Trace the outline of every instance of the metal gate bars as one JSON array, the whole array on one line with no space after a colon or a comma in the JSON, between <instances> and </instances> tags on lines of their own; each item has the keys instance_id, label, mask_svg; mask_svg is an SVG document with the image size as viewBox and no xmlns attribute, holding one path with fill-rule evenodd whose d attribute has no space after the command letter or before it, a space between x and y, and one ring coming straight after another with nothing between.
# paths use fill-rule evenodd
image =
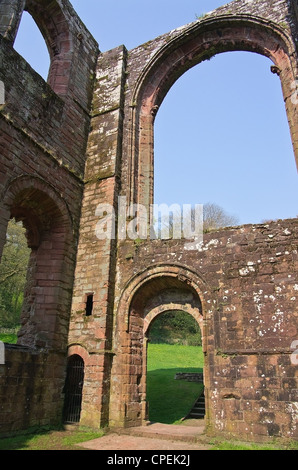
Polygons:
<instances>
[{"instance_id":1,"label":"metal gate bars","mask_svg":"<svg viewBox=\"0 0 298 470\"><path fill-rule=\"evenodd\" d=\"M65 395L63 418L65 423L78 423L80 420L81 409L82 399L82 394L84 379L84 362L82 358L78 355L74 355L69 357L67 366L67 370L66 381L64 389Z\"/></svg>"}]
</instances>

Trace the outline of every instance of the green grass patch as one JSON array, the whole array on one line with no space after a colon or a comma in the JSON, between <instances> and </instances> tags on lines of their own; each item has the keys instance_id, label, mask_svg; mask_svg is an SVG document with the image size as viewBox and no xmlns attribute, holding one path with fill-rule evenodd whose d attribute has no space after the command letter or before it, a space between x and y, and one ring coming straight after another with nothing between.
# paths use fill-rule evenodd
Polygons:
<instances>
[{"instance_id":1,"label":"green grass patch","mask_svg":"<svg viewBox=\"0 0 298 470\"><path fill-rule=\"evenodd\" d=\"M147 375L147 400L149 403L149 417L150 421L168 424L177 424L188 414L192 406L201 393L203 388L202 384L188 382L175 380L175 374L179 372L203 372L204 359L201 347L185 346L181 345L153 344L149 344L148 348Z\"/></svg>"},{"instance_id":2,"label":"green grass patch","mask_svg":"<svg viewBox=\"0 0 298 470\"><path fill-rule=\"evenodd\" d=\"M102 437L105 432L92 432L88 430L69 431L57 430L59 431L39 432L32 434L15 436L10 438L0 439L0 450L75 450L82 449L77 444Z\"/></svg>"},{"instance_id":3,"label":"green grass patch","mask_svg":"<svg viewBox=\"0 0 298 470\"><path fill-rule=\"evenodd\" d=\"M258 450L278 450L276 447L268 445L254 444L235 443L231 442L223 442L219 444L217 444L211 449L214 450L226 450L230 451L232 450L236 451L243 450L251 450L249 451Z\"/></svg>"},{"instance_id":4,"label":"green grass patch","mask_svg":"<svg viewBox=\"0 0 298 470\"><path fill-rule=\"evenodd\" d=\"M234 450L238 451L240 450L257 451L292 450L298 450L298 443L293 441L293 442L284 443L284 445L281 443L277 443L273 442L272 444L268 443L268 444L255 443L231 441L220 441L216 442L210 442L210 445L212 445L212 450L219 450L223 451L225 450L229 451Z\"/></svg>"}]
</instances>

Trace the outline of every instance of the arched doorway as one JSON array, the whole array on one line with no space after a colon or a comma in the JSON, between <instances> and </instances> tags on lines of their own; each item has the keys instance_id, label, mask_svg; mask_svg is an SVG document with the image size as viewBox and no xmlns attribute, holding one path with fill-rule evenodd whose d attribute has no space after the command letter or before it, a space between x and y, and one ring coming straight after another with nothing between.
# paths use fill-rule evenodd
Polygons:
<instances>
[{"instance_id":1,"label":"arched doorway","mask_svg":"<svg viewBox=\"0 0 298 470\"><path fill-rule=\"evenodd\" d=\"M75 424L80 422L81 411L82 401L82 395L84 379L84 360L78 355L73 355L68 358L66 381L64 390L65 394L65 398L63 414L63 419L65 423Z\"/></svg>"},{"instance_id":2,"label":"arched doorway","mask_svg":"<svg viewBox=\"0 0 298 470\"><path fill-rule=\"evenodd\" d=\"M116 344L117 352L113 362L110 410L111 422L124 427L139 425L148 420L147 394L147 332L152 321L161 313L171 310L179 310L191 314L201 326L202 334L202 348L204 356L204 368L208 369L207 337L208 339L207 325L204 317L207 307L204 300L204 296L208 289L204 282L198 276L187 269L179 266L167 266L163 265L149 268L131 280L123 294L119 305L116 334ZM208 374L203 375L207 377L204 381L206 395L208 398ZM212 304L207 312L212 310Z\"/></svg>"},{"instance_id":3,"label":"arched doorway","mask_svg":"<svg viewBox=\"0 0 298 470\"><path fill-rule=\"evenodd\" d=\"M182 310L170 310L159 314L152 320L146 332L147 344L147 387L146 391L147 411L147 417L150 422L157 422L167 424L176 424L188 419L197 420L191 422L201 425L205 412L203 375L204 365L204 355L202 349L201 329L197 320L190 314ZM194 406L202 396L204 406Z\"/></svg>"}]
</instances>

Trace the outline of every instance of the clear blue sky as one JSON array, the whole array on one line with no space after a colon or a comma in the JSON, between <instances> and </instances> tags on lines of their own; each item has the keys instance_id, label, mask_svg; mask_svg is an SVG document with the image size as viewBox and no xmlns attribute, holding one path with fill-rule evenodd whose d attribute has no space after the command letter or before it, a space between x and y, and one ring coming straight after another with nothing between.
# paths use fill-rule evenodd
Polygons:
<instances>
[{"instance_id":1,"label":"clear blue sky","mask_svg":"<svg viewBox=\"0 0 298 470\"><path fill-rule=\"evenodd\" d=\"M203 204L210 201L221 206L230 214L237 216L240 223L256 223L270 219L294 217L298 216L298 179L279 78L270 72L271 60L256 54L241 52L233 52L219 55L195 67L181 77L170 90L156 118L155 131L155 203ZM147 41L178 27L195 21L196 17L226 3L219 0L153 0L146 2L139 0L72 0L72 4L99 44L100 50L105 51L124 44L129 50ZM24 16L15 47L41 75L46 76L48 68L48 57L38 33L29 18Z\"/></svg>"}]
</instances>

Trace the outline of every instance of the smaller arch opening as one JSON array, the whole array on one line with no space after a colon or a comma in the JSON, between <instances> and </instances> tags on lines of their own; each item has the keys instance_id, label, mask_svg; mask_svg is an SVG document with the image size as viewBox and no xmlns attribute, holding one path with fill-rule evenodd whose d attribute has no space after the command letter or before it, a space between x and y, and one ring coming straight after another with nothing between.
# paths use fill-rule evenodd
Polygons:
<instances>
[{"instance_id":1,"label":"smaller arch opening","mask_svg":"<svg viewBox=\"0 0 298 470\"><path fill-rule=\"evenodd\" d=\"M64 390L65 396L63 414L63 419L64 423L74 424L80 422L81 411L82 403L82 398L85 370L84 372L85 366L84 361L81 356L75 354L68 358L66 378Z\"/></svg>"},{"instance_id":2,"label":"smaller arch opening","mask_svg":"<svg viewBox=\"0 0 298 470\"><path fill-rule=\"evenodd\" d=\"M185 267L178 265L163 264L150 267L131 280L121 297L118 310L119 316L119 322L116 332L120 346L126 352L117 358L117 366L125 368L128 372L115 387L115 396L118 391L122 401L124 413L120 415L117 411L112 411L111 416L124 424L139 426L149 419L150 411L147 400L147 384L148 372L151 372L147 359L151 344L148 340L148 334L152 321L160 314L170 311L184 311L193 316L202 327L202 347L200 353L204 362L204 370L208 370L204 375L204 384L207 404L209 399L209 376L208 372L209 354L208 341L209 333L205 315L205 311L213 312L213 307L208 305L205 297L209 290L201 277ZM202 432L206 423L200 422ZM200 368L199 362L195 360L195 367ZM160 393L162 398L162 388Z\"/></svg>"},{"instance_id":3,"label":"smaller arch opening","mask_svg":"<svg viewBox=\"0 0 298 470\"><path fill-rule=\"evenodd\" d=\"M155 275L144 283L135 293L130 304L129 315L129 327L131 346L131 364L137 364L134 368L135 376L131 377L130 400L135 403L135 409L128 408L127 419L138 420L136 409L142 409L142 419L169 424L177 423L187 417L195 403L204 391L203 377L204 361L205 354L201 345L205 337L203 329L203 308L201 299L195 287L188 279L184 278L181 271L177 277L169 271L166 275ZM195 346L187 345L185 335L197 334ZM192 374L193 381L175 379L177 374ZM166 340L162 337L161 330L167 331ZM154 332L160 337L154 342ZM171 323L174 328L174 334L170 333ZM183 328L185 333L180 334ZM142 379L137 378L142 374Z\"/></svg>"},{"instance_id":4,"label":"smaller arch opening","mask_svg":"<svg viewBox=\"0 0 298 470\"><path fill-rule=\"evenodd\" d=\"M69 22L63 10L57 1L50 2L48 6L43 5L48 2L37 2L34 0L27 0L20 24L15 43L15 48L35 70L38 73L46 80L55 93L61 96L65 96L68 92L73 54L73 42L72 34L70 33Z\"/></svg>"},{"instance_id":5,"label":"smaller arch opening","mask_svg":"<svg viewBox=\"0 0 298 470\"><path fill-rule=\"evenodd\" d=\"M71 293L64 286L70 283L63 273L72 266L71 251L71 240L70 221L67 208L55 193L41 181L37 179L19 178L11 184L4 197L4 205L9 216L23 225L29 252L29 260L28 267L24 269L26 276L20 322L21 326L18 332L17 344L31 348L63 348L67 343L67 334L63 322L56 319L68 318L71 301Z\"/></svg>"}]
</instances>

